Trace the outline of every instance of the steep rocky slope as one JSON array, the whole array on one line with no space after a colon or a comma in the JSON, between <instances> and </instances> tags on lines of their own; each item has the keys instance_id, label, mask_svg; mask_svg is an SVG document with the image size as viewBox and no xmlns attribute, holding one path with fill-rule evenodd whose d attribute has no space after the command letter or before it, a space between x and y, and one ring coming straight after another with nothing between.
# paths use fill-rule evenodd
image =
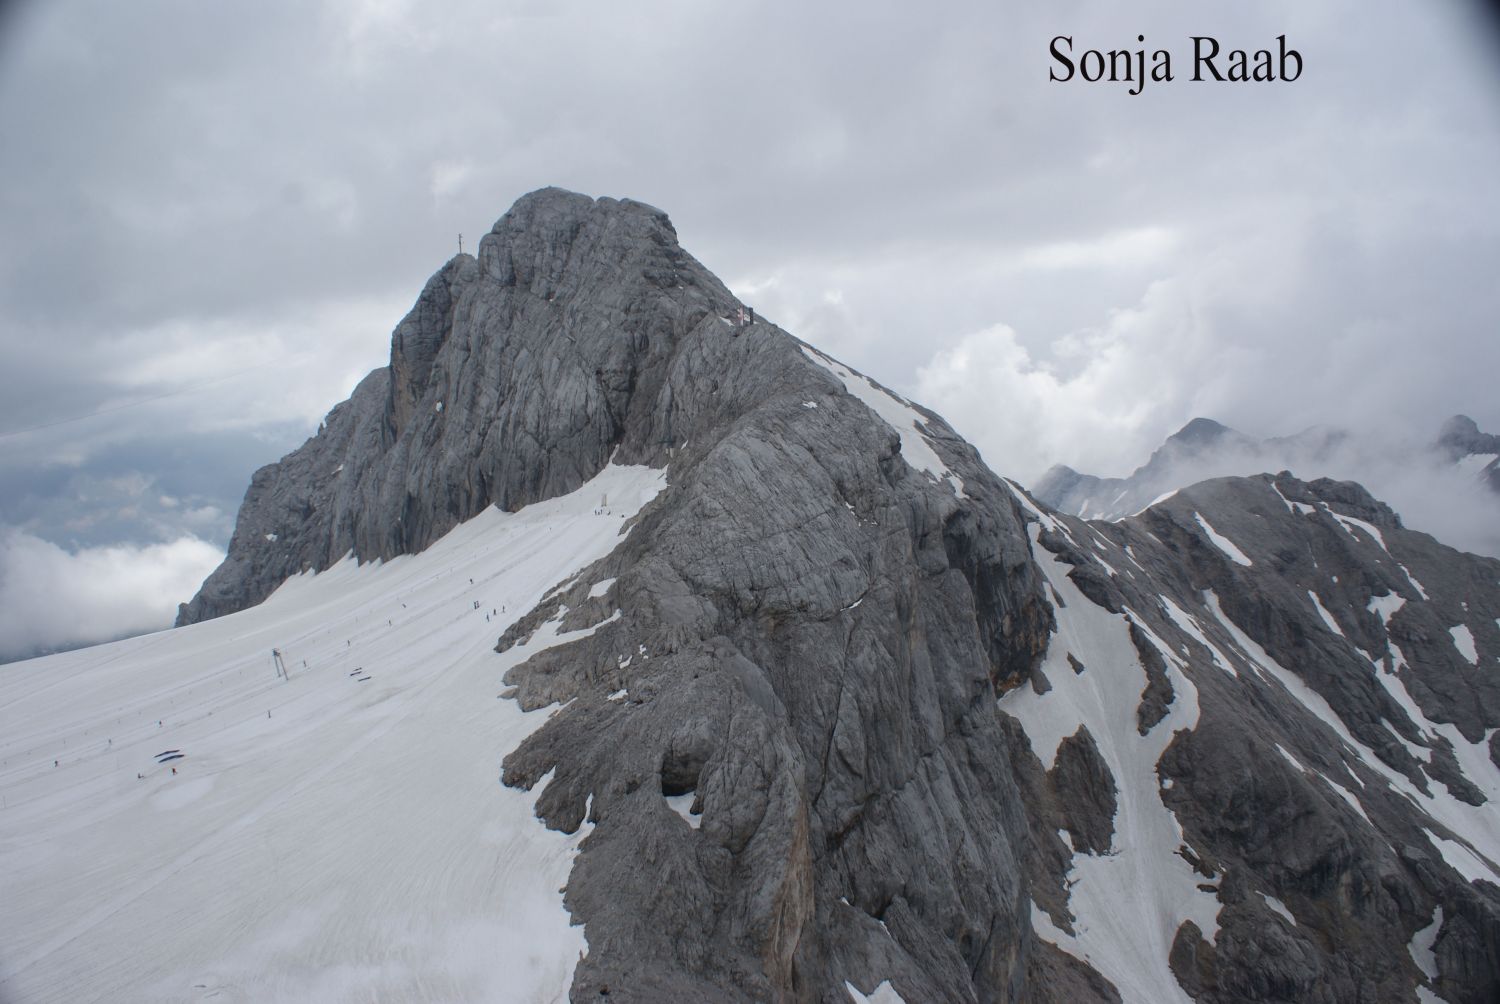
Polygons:
<instances>
[{"instance_id":1,"label":"steep rocky slope","mask_svg":"<svg viewBox=\"0 0 1500 1004\"><path fill-rule=\"evenodd\" d=\"M1180 856L1198 872L1197 892L1217 900L1212 932L1196 919L1191 901L1161 912L1168 963L1176 982L1195 1000L1360 1001L1412 1000L1415 979L1447 1001L1491 1001L1500 990L1500 886L1495 885L1500 854L1500 751L1492 741L1500 718L1500 562L1455 551L1410 530L1355 484L1301 481L1284 475L1204 482L1122 522L1087 522L1037 510L1037 557L1049 571L1061 627L1033 684L1002 697L1001 706L1024 725L1011 749L1029 804L1045 806L1034 849L1033 889L1065 936L1067 918L1044 893L1062 879L1086 926L1101 926L1120 902L1089 891L1112 888L1098 849L1108 844L1107 799L1078 795L1128 787L1142 771L1181 830ZM1119 807L1112 855L1139 856L1143 826ZM1090 678L1127 650L1135 698L1122 706L1117 679ZM1162 720L1183 715L1158 758L1141 756ZM1147 864L1135 870L1136 897L1147 902L1162 880ZM1121 981L1135 976L1128 964L1106 958L1105 972ZM1078 764L1064 772L1064 732ZM1137 905L1127 913L1135 923L1147 921ZM1158 813L1141 783L1136 796ZM1074 621L1105 623L1083 632Z\"/></svg>"},{"instance_id":2,"label":"steep rocky slope","mask_svg":"<svg viewBox=\"0 0 1500 1004\"><path fill-rule=\"evenodd\" d=\"M393 337L391 365L370 375L303 448L254 476L227 560L180 615L185 624L255 605L293 572L416 551L491 504L511 510L579 487L611 461L664 468L668 483L612 553L561 584L496 641L505 653L545 630L592 632L521 662L506 678L522 707L562 707L503 762L506 783L538 790L545 825L571 833L590 821L565 902L589 939L573 980L574 1000L843 1000L884 983L907 1000L1393 1000L1436 991L1452 1002L1488 1000L1496 992L1500 775L1489 743L1499 722L1500 566L1409 532L1356 485L1265 478L1210 481L1117 524L1091 524L1050 512L987 470L945 423L763 322L739 327L734 296L680 248L665 215L644 205L545 190L523 198L480 244L435 275Z\"/></svg>"}]
</instances>

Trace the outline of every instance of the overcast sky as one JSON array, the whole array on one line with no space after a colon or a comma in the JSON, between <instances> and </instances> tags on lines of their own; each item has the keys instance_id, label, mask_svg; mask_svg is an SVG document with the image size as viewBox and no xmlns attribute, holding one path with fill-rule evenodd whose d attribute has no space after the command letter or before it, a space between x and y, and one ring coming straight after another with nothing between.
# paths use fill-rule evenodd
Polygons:
<instances>
[{"instance_id":1,"label":"overcast sky","mask_svg":"<svg viewBox=\"0 0 1500 1004\"><path fill-rule=\"evenodd\" d=\"M225 4L49 0L9 6L0 30L0 655L164 625L219 558L252 470L294 448L365 372L386 362L390 331L463 234L469 247L519 195L547 184L650 202L670 213L686 247L771 320L947 416L999 472L1028 481L1056 461L1099 474L1127 474L1168 434L1200 413L1260 436L1331 422L1395 440L1427 439L1455 411L1499 432L1500 48L1478 5L1422 0L884 3L557 2L338 0ZM1179 79L1130 96L1122 84L1047 81L1054 34L1086 47L1168 48ZM1226 48L1274 47L1281 33L1303 55L1303 78L1290 84L1192 83L1190 34L1215 34Z\"/></svg>"}]
</instances>

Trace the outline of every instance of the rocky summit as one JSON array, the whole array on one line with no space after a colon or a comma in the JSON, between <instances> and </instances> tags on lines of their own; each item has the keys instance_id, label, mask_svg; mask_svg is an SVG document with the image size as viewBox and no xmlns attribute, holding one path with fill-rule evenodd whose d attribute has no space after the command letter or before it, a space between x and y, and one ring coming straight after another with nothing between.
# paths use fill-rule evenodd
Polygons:
<instances>
[{"instance_id":1,"label":"rocky summit","mask_svg":"<svg viewBox=\"0 0 1500 1004\"><path fill-rule=\"evenodd\" d=\"M666 486L620 524L618 543L524 609L495 615L493 660L511 659L504 698L551 715L514 748L496 748L506 786L535 793L536 827L582 836L562 900L588 941L566 987L572 1001L1442 1001L1493 1002L1500 992L1500 565L1414 532L1357 484L1274 475L1204 481L1113 524L1059 514L992 472L945 422L756 316L681 247L667 215L646 205L546 189L522 198L479 244L436 272L392 337L390 364L368 376L303 447L253 476L226 561L179 614L184 626L250 609L299 574L417 554L492 507L511 513L577 490L611 466L657 468Z\"/></svg>"}]
</instances>

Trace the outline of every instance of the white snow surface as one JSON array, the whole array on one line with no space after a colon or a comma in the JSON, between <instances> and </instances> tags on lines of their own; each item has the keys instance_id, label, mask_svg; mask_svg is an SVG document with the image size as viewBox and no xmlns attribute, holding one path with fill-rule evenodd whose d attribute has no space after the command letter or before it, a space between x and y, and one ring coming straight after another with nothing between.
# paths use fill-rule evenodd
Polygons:
<instances>
[{"instance_id":1,"label":"white snow surface","mask_svg":"<svg viewBox=\"0 0 1500 1004\"><path fill-rule=\"evenodd\" d=\"M1373 595L1366 608L1380 617L1384 626L1389 628L1391 618L1406 602L1404 597L1394 593L1376 597Z\"/></svg>"},{"instance_id":2,"label":"white snow surface","mask_svg":"<svg viewBox=\"0 0 1500 1004\"><path fill-rule=\"evenodd\" d=\"M852 983L845 981L845 987L853 1004L907 1004L904 1000L895 990L890 981L886 980L881 982L869 995L862 994Z\"/></svg>"},{"instance_id":3,"label":"white snow surface","mask_svg":"<svg viewBox=\"0 0 1500 1004\"><path fill-rule=\"evenodd\" d=\"M587 826L571 837L547 830L533 814L542 783L527 793L500 784L500 760L549 717L497 698L505 671L539 651L593 630L558 635L556 619L504 655L492 651L499 634L554 586L610 552L620 539L621 519L593 515L593 500L606 490L628 516L664 488L664 471L611 466L577 492L511 513L489 508L417 555L360 566L349 557L322 573L295 576L258 607L197 625L7 666L0 670L0 793L0 999L35 1002L91 1000L446 1000L563 1001L586 944L581 927L572 926L560 894ZM290 679L277 678L272 647L281 651ZM158 754L173 749L183 756L158 764ZM485 620L502 602L510 614Z\"/></svg>"},{"instance_id":4,"label":"white snow surface","mask_svg":"<svg viewBox=\"0 0 1500 1004\"><path fill-rule=\"evenodd\" d=\"M1014 482L1007 479L1001 480L1020 504L1047 529L1062 532L1071 537L1065 525L1061 523L1051 515L1044 511L1035 504L1024 489Z\"/></svg>"},{"instance_id":5,"label":"white snow surface","mask_svg":"<svg viewBox=\"0 0 1500 1004\"><path fill-rule=\"evenodd\" d=\"M1399 565L1403 573L1416 591L1421 599L1425 601L1429 599L1428 594L1418 581L1413 577L1408 569L1403 565Z\"/></svg>"},{"instance_id":6,"label":"white snow surface","mask_svg":"<svg viewBox=\"0 0 1500 1004\"><path fill-rule=\"evenodd\" d=\"M1477 666L1479 661L1479 657L1472 633L1466 625L1460 624L1449 629L1455 646L1463 657L1473 664Z\"/></svg>"},{"instance_id":7,"label":"white snow surface","mask_svg":"<svg viewBox=\"0 0 1500 1004\"><path fill-rule=\"evenodd\" d=\"M1340 636L1344 636L1343 632L1332 615L1321 602L1316 592L1308 589L1307 593L1318 614L1331 631Z\"/></svg>"},{"instance_id":8,"label":"white snow surface","mask_svg":"<svg viewBox=\"0 0 1500 1004\"><path fill-rule=\"evenodd\" d=\"M1435 943L1443 923L1442 906L1438 905L1435 910L1432 922L1426 927L1415 932L1408 947L1409 952L1420 971L1430 980L1436 980L1438 972L1434 949Z\"/></svg>"},{"instance_id":9,"label":"white snow surface","mask_svg":"<svg viewBox=\"0 0 1500 1004\"><path fill-rule=\"evenodd\" d=\"M1163 655L1175 697L1166 717L1145 736L1138 734L1136 711L1146 681L1123 615L1109 613L1082 595L1067 575L1072 568L1035 544L1041 528L1032 524L1033 555L1064 604L1056 609L1057 633L1051 638L1042 670L1052 686L1045 695L1023 685L1002 697L1002 707L1022 723L1033 751L1048 770L1054 764L1059 743L1086 724L1118 790L1112 844L1108 855L1075 854L1072 860L1068 905L1076 935L1069 936L1033 905L1033 927L1039 936L1089 963L1116 985L1126 1002L1188 1002L1170 969L1167 956L1182 920L1192 919L1212 942L1218 933L1218 897L1197 887L1204 881L1178 852L1184 841L1179 820L1162 802L1156 764L1176 730L1195 728L1198 717L1197 690L1181 670L1181 659L1134 618ZM1076 675L1066 659L1069 651L1088 667Z\"/></svg>"},{"instance_id":10,"label":"white snow surface","mask_svg":"<svg viewBox=\"0 0 1500 1004\"><path fill-rule=\"evenodd\" d=\"M1160 598L1169 617L1181 630L1207 648L1214 664L1228 673L1232 677L1238 677L1237 670L1233 667L1232 663L1224 654L1202 631L1196 620L1184 611L1164 593Z\"/></svg>"},{"instance_id":11,"label":"white snow surface","mask_svg":"<svg viewBox=\"0 0 1500 1004\"><path fill-rule=\"evenodd\" d=\"M925 472L936 481L947 481L957 496L966 497L962 480L941 460L920 428L927 421L910 403L881 388L862 375L804 345L801 350L811 360L826 369L839 379L848 392L867 406L900 436L903 459L914 469Z\"/></svg>"},{"instance_id":12,"label":"white snow surface","mask_svg":"<svg viewBox=\"0 0 1500 1004\"><path fill-rule=\"evenodd\" d=\"M1178 493L1178 489L1173 489L1159 495L1145 506L1130 515L1133 516L1139 515L1149 509L1172 498Z\"/></svg>"},{"instance_id":13,"label":"white snow surface","mask_svg":"<svg viewBox=\"0 0 1500 1004\"><path fill-rule=\"evenodd\" d=\"M1273 481L1269 483L1271 487L1281 499L1291 513L1295 514L1300 513L1304 515L1312 514L1317 511L1314 506L1299 502L1295 502L1286 498L1276 483Z\"/></svg>"},{"instance_id":14,"label":"white snow surface","mask_svg":"<svg viewBox=\"0 0 1500 1004\"><path fill-rule=\"evenodd\" d=\"M1293 915L1283 902L1276 898L1264 893L1260 893L1262 899L1271 910L1281 916L1294 926L1296 926L1296 921Z\"/></svg>"},{"instance_id":15,"label":"white snow surface","mask_svg":"<svg viewBox=\"0 0 1500 1004\"><path fill-rule=\"evenodd\" d=\"M691 808L695 800L695 794L691 792L674 796L662 796L671 809L680 816L694 829L699 829L703 817L691 814Z\"/></svg>"},{"instance_id":16,"label":"white snow surface","mask_svg":"<svg viewBox=\"0 0 1500 1004\"><path fill-rule=\"evenodd\" d=\"M1231 540L1216 531L1199 513L1195 512L1194 517L1213 543L1217 547L1232 560L1243 566L1250 567L1253 563Z\"/></svg>"},{"instance_id":17,"label":"white snow surface","mask_svg":"<svg viewBox=\"0 0 1500 1004\"><path fill-rule=\"evenodd\" d=\"M1471 882L1484 880L1496 884L1496 870L1475 854L1467 846L1440 836L1423 827L1423 831L1439 851L1446 862Z\"/></svg>"}]
</instances>

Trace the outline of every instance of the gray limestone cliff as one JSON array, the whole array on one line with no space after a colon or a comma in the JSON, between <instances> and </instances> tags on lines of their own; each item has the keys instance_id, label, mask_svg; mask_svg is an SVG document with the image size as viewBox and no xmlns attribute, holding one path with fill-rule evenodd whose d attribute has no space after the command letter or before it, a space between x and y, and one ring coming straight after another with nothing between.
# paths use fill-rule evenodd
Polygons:
<instances>
[{"instance_id":1,"label":"gray limestone cliff","mask_svg":"<svg viewBox=\"0 0 1500 1004\"><path fill-rule=\"evenodd\" d=\"M304 447L254 476L228 558L181 615L183 624L257 603L291 573L326 567L349 551L367 560L419 549L488 504L511 508L574 489L613 461L666 467L670 485L604 567L516 625L499 644L507 646L566 602L571 620L622 612L585 641L534 657L513 678L524 706L572 701L505 764L506 781L527 786L553 771L539 806L549 826L576 830L587 807L596 825L568 887L568 906L586 925L592 951L576 973L575 994L589 1000L607 987L613 1000L837 999L844 979L880 969L901 977L916 999L1010 999L1022 990L1032 940L1020 863L1027 824L1007 766L995 689L1030 673L1051 621L1026 544L1018 502L939 418L911 408L921 438L968 488L968 497L903 460L901 437L848 392L834 365L771 324L737 325L738 300L681 249L664 214L640 204L545 190L523 198L482 241L477 259L457 257L434 277L393 337L390 367L370 375ZM667 807L663 795L695 792L704 822L695 832ZM626 642L652 654L622 670L618 653ZM614 577L608 596L587 601L591 582ZM629 702L603 700L628 685Z\"/></svg>"},{"instance_id":2,"label":"gray limestone cliff","mask_svg":"<svg viewBox=\"0 0 1500 1004\"><path fill-rule=\"evenodd\" d=\"M633 519L614 552L557 587L495 640L506 651L550 623L589 634L535 654L508 674L506 695L528 708L561 707L502 763L505 783L539 790L538 824L573 833L591 823L564 895L590 946L573 974L573 1001L844 1001L886 982L907 1001L1390 1001L1437 993L1452 1004L1495 1000L1500 987L1500 562L1454 551L1409 529L1357 484L1266 476L1205 481L1115 524L1058 515L990 472L942 419L839 365L768 322L738 324L739 301L679 246L667 216L649 206L546 189L520 199L479 246L437 272L393 334L390 365L368 376L306 445L253 477L227 559L180 614L184 625L252 606L299 571L417 551L490 504L512 509L577 488L611 462L664 468L668 487Z\"/></svg>"}]
</instances>

